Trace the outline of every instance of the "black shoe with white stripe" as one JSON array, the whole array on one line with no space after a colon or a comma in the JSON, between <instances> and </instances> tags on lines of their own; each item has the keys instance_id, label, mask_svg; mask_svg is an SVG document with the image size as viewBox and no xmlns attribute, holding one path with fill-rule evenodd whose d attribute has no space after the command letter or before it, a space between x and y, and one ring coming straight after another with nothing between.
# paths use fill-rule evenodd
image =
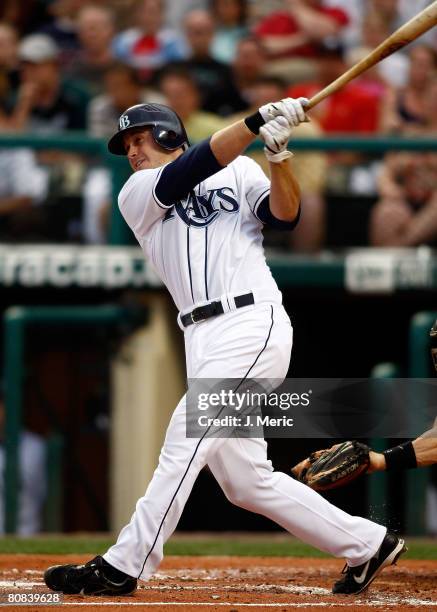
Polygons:
<instances>
[{"instance_id":1,"label":"black shoe with white stripe","mask_svg":"<svg viewBox=\"0 0 437 612\"><path fill-rule=\"evenodd\" d=\"M368 587L370 584L385 567L395 564L401 554L407 551L404 540L393 533L388 531L380 547L374 557L365 563L356 567L350 567L346 565L343 571L344 575L341 579L334 584L332 591L335 594L358 594Z\"/></svg>"},{"instance_id":2,"label":"black shoe with white stripe","mask_svg":"<svg viewBox=\"0 0 437 612\"><path fill-rule=\"evenodd\" d=\"M63 565L53 566L47 569L44 575L44 580L47 586L54 591L61 592L65 594L100 595L126 595L132 593L137 588L137 580L126 574L114 568L100 556L98 556L83 565Z\"/></svg>"}]
</instances>

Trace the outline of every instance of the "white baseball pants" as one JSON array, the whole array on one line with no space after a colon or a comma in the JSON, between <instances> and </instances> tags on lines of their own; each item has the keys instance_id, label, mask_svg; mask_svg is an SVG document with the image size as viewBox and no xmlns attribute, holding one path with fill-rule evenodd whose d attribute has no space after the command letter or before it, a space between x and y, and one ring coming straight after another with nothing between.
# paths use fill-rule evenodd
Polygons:
<instances>
[{"instance_id":1,"label":"white baseball pants","mask_svg":"<svg viewBox=\"0 0 437 612\"><path fill-rule=\"evenodd\" d=\"M378 549L386 533L386 528L360 517L351 516L331 504L316 492L283 473L274 471L267 457L267 446L264 440L243 438L186 439L185 395L179 403L171 419L160 456L158 466L144 496L138 500L135 511L129 524L122 529L116 542L103 557L112 565L129 575L145 580L155 572L163 557L163 546L176 527L185 504L200 470L207 464L229 500L237 505L270 518L298 538L337 557L344 557L351 566L359 565L370 559ZM288 370L292 344L292 326L282 305L264 303L243 308L189 327L185 332L187 370L188 378L255 378L284 379Z\"/></svg>"}]
</instances>

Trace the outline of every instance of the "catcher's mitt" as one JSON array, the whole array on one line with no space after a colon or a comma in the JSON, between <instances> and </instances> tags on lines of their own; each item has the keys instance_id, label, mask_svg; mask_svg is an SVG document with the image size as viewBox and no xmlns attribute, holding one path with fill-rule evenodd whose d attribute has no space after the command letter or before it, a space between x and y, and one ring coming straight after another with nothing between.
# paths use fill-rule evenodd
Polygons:
<instances>
[{"instance_id":1,"label":"catcher's mitt","mask_svg":"<svg viewBox=\"0 0 437 612\"><path fill-rule=\"evenodd\" d=\"M299 480L305 484L316 490L322 491L342 486L354 480L368 469L370 462L370 447L357 441L348 441L341 444L336 445L330 448L314 452L309 457L292 468L293 475Z\"/></svg>"}]
</instances>

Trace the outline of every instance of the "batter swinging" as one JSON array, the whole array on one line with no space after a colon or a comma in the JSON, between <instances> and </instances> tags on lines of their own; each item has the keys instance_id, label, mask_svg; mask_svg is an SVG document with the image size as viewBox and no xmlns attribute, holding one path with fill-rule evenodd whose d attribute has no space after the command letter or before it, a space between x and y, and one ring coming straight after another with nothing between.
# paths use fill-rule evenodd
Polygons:
<instances>
[{"instance_id":1,"label":"batter swinging","mask_svg":"<svg viewBox=\"0 0 437 612\"><path fill-rule=\"evenodd\" d=\"M108 143L110 152L127 156L134 172L120 192L119 208L148 258L152 261L179 309L178 322L185 335L187 378L283 379L288 371L292 342L292 326L281 302L281 295L266 263L262 245L262 231L264 224L292 230L300 215L299 188L294 176L287 146L293 127L306 120L304 99L287 99L261 107L257 113L214 134L211 139L190 147L184 128L176 114L165 106L146 104L128 108L119 119L119 130ZM367 519L348 515L309 488L281 472L275 472L267 458L267 448L264 439L216 438L190 439L185 436L186 397L182 398L170 421L157 468L144 496L138 500L131 522L123 528L116 543L105 553L82 565L53 566L45 572L45 582L51 589L68 593L121 595L135 590L138 579L146 580L155 572L163 556L163 545L173 532L199 471L207 464L230 502L268 517L299 538L335 556L347 558L347 570L334 587L334 593L357 593L366 588L382 568L395 562L405 548L403 540ZM255 162L241 154L260 133L271 174L270 182Z\"/></svg>"}]
</instances>

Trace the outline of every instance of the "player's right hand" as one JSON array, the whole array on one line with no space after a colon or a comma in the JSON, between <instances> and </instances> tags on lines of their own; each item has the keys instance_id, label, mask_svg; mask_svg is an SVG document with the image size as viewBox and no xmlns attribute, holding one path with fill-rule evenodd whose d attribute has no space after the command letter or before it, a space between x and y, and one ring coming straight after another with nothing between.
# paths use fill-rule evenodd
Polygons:
<instances>
[{"instance_id":1,"label":"player's right hand","mask_svg":"<svg viewBox=\"0 0 437 612\"><path fill-rule=\"evenodd\" d=\"M308 121L305 110L305 106L308 104L309 100L301 97L297 99L291 98L286 98L279 101L267 104L259 108L259 112L266 123L272 119L281 116L286 118L290 127L295 127L301 123Z\"/></svg>"},{"instance_id":2,"label":"player's right hand","mask_svg":"<svg viewBox=\"0 0 437 612\"><path fill-rule=\"evenodd\" d=\"M289 124L286 118L282 116L279 116L269 121L265 125L260 128L260 137L265 144L264 152L268 160L273 163L278 163L292 156L291 152L287 150L287 145L293 128Z\"/></svg>"},{"instance_id":3,"label":"player's right hand","mask_svg":"<svg viewBox=\"0 0 437 612\"><path fill-rule=\"evenodd\" d=\"M335 445L330 448L315 452L291 469L291 471L296 478L305 484L316 490L326 490L342 486L351 482L367 471L371 462L369 455L373 452L368 446L360 442L354 440Z\"/></svg>"}]
</instances>

